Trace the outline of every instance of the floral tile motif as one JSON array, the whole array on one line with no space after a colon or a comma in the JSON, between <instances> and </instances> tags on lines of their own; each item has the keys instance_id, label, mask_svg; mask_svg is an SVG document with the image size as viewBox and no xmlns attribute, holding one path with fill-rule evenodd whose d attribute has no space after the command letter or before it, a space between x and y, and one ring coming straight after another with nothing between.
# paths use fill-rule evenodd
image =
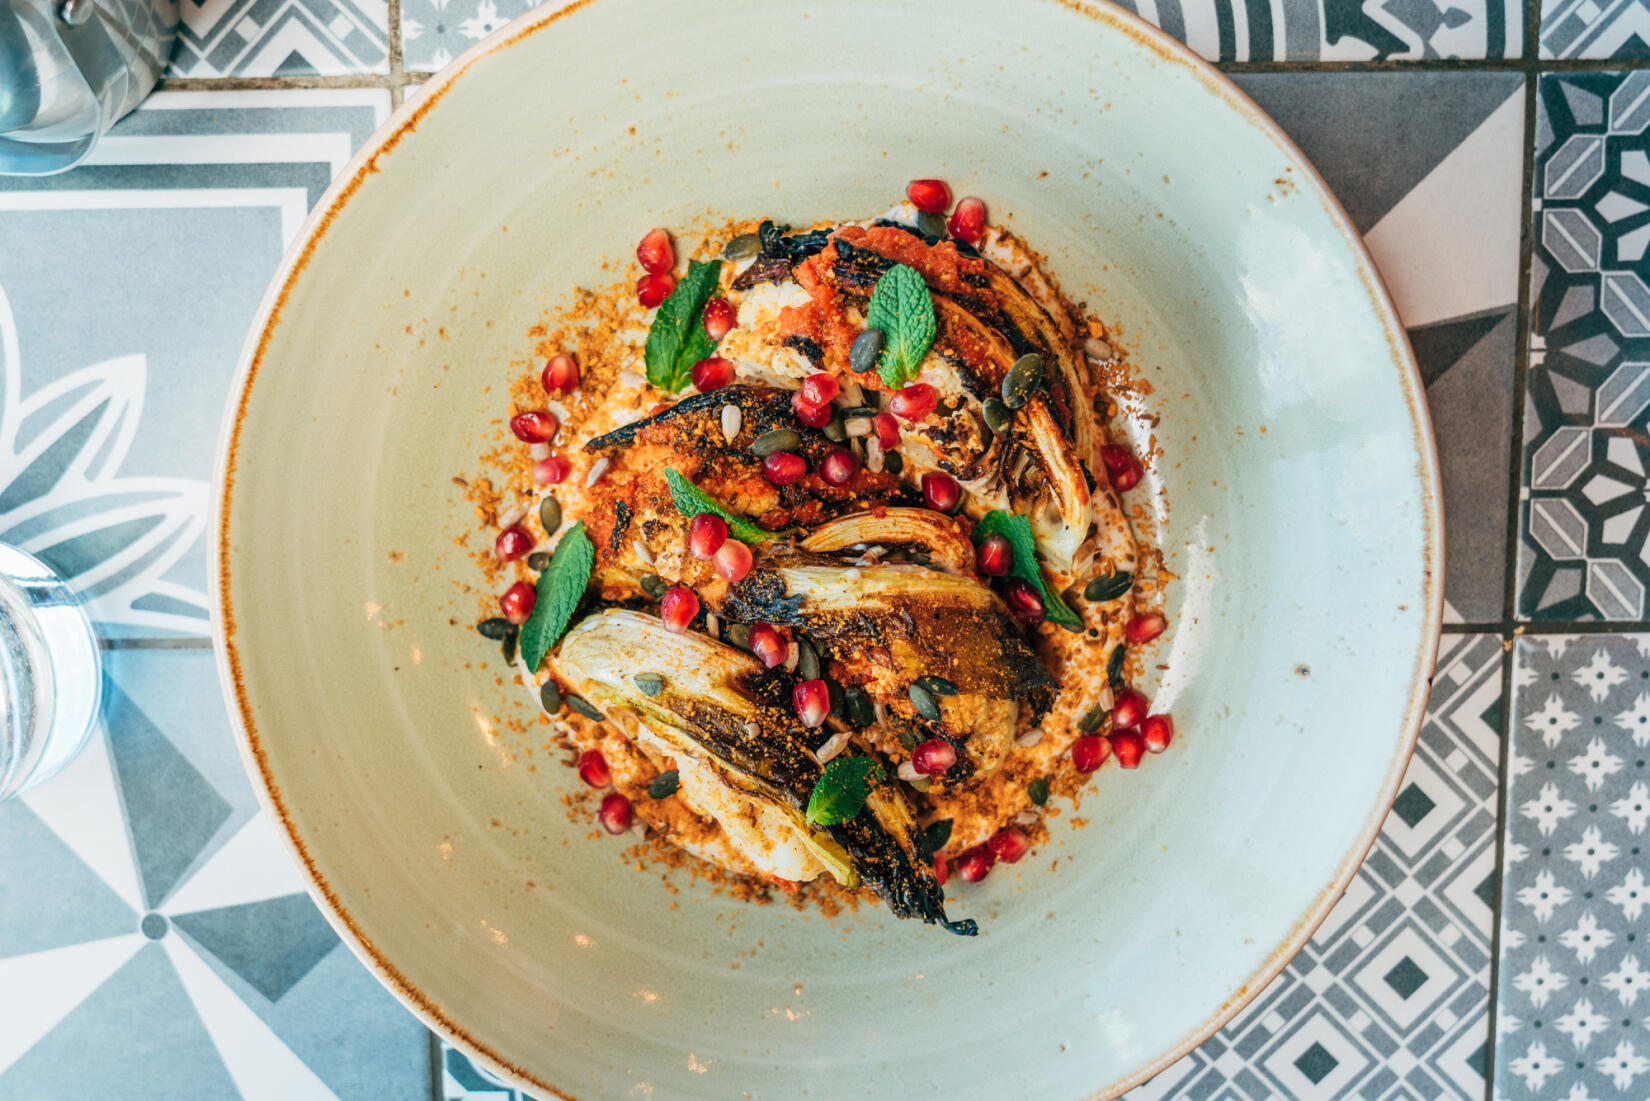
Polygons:
<instances>
[{"instance_id":1,"label":"floral tile motif","mask_svg":"<svg viewBox=\"0 0 1650 1101\"><path fill-rule=\"evenodd\" d=\"M1650 532L1650 438L1650 291L1646 253L1650 240L1650 72L1546 74L1540 80L1533 220L1531 371L1525 415L1518 615L1537 620L1639 620L1647 617L1650 564L1643 549Z\"/></svg>"},{"instance_id":2,"label":"floral tile motif","mask_svg":"<svg viewBox=\"0 0 1650 1101\"><path fill-rule=\"evenodd\" d=\"M403 0L401 7L401 30L403 41L404 67L410 71L434 71L443 67L469 46L535 6L531 0L503 0L502 5L494 0Z\"/></svg>"},{"instance_id":3,"label":"floral tile motif","mask_svg":"<svg viewBox=\"0 0 1650 1101\"><path fill-rule=\"evenodd\" d=\"M0 864L0 1014L0 1098L301 1098L305 1101L399 1100L430 1095L428 1033L345 948L311 901L272 821L261 811L243 772L221 704L212 654L203 648L109 651L104 721L85 752L57 777L0 806L0 834L7 854Z\"/></svg>"},{"instance_id":4,"label":"floral tile motif","mask_svg":"<svg viewBox=\"0 0 1650 1101\"><path fill-rule=\"evenodd\" d=\"M1540 56L1544 59L1639 59L1650 57L1650 7L1642 0L1542 0L1540 20Z\"/></svg>"},{"instance_id":5,"label":"floral tile motif","mask_svg":"<svg viewBox=\"0 0 1650 1101\"><path fill-rule=\"evenodd\" d=\"M1642 1098L1650 1095L1650 1036L1646 1035L1645 996L1650 989L1650 839L1645 832L1650 820L1650 634L1522 637L1515 650L1514 716L1509 754L1498 995L1495 1096L1502 1101Z\"/></svg>"},{"instance_id":6,"label":"floral tile motif","mask_svg":"<svg viewBox=\"0 0 1650 1101\"><path fill-rule=\"evenodd\" d=\"M388 7L384 0L230 0L226 3L180 0L182 24L168 75L172 77L280 77L388 72Z\"/></svg>"}]
</instances>

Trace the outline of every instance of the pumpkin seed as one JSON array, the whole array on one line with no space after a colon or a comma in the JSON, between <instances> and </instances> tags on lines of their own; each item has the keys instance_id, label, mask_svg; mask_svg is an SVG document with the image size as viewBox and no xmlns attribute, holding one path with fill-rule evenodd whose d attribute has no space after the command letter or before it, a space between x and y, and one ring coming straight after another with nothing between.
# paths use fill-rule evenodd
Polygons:
<instances>
[{"instance_id":1,"label":"pumpkin seed","mask_svg":"<svg viewBox=\"0 0 1650 1101\"><path fill-rule=\"evenodd\" d=\"M923 718L931 722L937 722L941 720L942 715L938 704L933 695L917 683L908 687L908 697L917 713Z\"/></svg>"},{"instance_id":2,"label":"pumpkin seed","mask_svg":"<svg viewBox=\"0 0 1650 1101\"><path fill-rule=\"evenodd\" d=\"M1093 733L1101 727L1110 709L1097 704L1092 707L1079 719L1078 728L1086 733Z\"/></svg>"},{"instance_id":3,"label":"pumpkin seed","mask_svg":"<svg viewBox=\"0 0 1650 1101\"><path fill-rule=\"evenodd\" d=\"M541 705L548 714L554 715L560 711L562 704L562 694L557 684L553 679L544 683L540 690Z\"/></svg>"},{"instance_id":4,"label":"pumpkin seed","mask_svg":"<svg viewBox=\"0 0 1650 1101\"><path fill-rule=\"evenodd\" d=\"M828 714L839 719L846 719L848 713L845 693L842 687L834 681L828 679L826 683L829 703Z\"/></svg>"},{"instance_id":5,"label":"pumpkin seed","mask_svg":"<svg viewBox=\"0 0 1650 1101\"><path fill-rule=\"evenodd\" d=\"M1120 643L1110 656L1107 669L1108 681L1115 690L1124 687L1123 668L1126 655L1126 646Z\"/></svg>"},{"instance_id":6,"label":"pumpkin seed","mask_svg":"<svg viewBox=\"0 0 1650 1101\"><path fill-rule=\"evenodd\" d=\"M820 665L818 653L814 647L807 639L797 638L798 658L796 673L798 678L804 681L819 679L820 675Z\"/></svg>"},{"instance_id":7,"label":"pumpkin seed","mask_svg":"<svg viewBox=\"0 0 1650 1101\"><path fill-rule=\"evenodd\" d=\"M1128 571L1118 571L1108 576L1100 576L1093 579L1088 583L1083 592L1084 598L1091 602L1103 602L1113 600L1123 596L1129 592L1132 586L1133 574Z\"/></svg>"},{"instance_id":8,"label":"pumpkin seed","mask_svg":"<svg viewBox=\"0 0 1650 1101\"><path fill-rule=\"evenodd\" d=\"M548 567L551 557L549 553L545 552L536 552L527 556L526 563L529 568L537 572L542 572Z\"/></svg>"},{"instance_id":9,"label":"pumpkin seed","mask_svg":"<svg viewBox=\"0 0 1650 1101\"><path fill-rule=\"evenodd\" d=\"M649 783L647 791L650 798L657 800L665 799L676 793L679 787L679 775L677 770L669 770L659 774Z\"/></svg>"},{"instance_id":10,"label":"pumpkin seed","mask_svg":"<svg viewBox=\"0 0 1650 1101\"><path fill-rule=\"evenodd\" d=\"M1043 382L1043 364L1039 354L1030 353L1017 360L1005 377L1001 389L1002 402L1010 409L1018 409L1024 406Z\"/></svg>"},{"instance_id":11,"label":"pumpkin seed","mask_svg":"<svg viewBox=\"0 0 1650 1101\"><path fill-rule=\"evenodd\" d=\"M954 824L953 819L946 818L937 820L924 829L919 844L919 854L926 857L943 849L950 839Z\"/></svg>"},{"instance_id":12,"label":"pumpkin seed","mask_svg":"<svg viewBox=\"0 0 1650 1101\"><path fill-rule=\"evenodd\" d=\"M844 690L846 716L849 722L858 727L865 727L871 725L876 717L871 702L865 692L856 686L847 686Z\"/></svg>"},{"instance_id":13,"label":"pumpkin seed","mask_svg":"<svg viewBox=\"0 0 1650 1101\"><path fill-rule=\"evenodd\" d=\"M1028 795L1032 803L1038 806L1045 805L1049 792L1048 781L1043 777L1036 777L1028 784Z\"/></svg>"},{"instance_id":14,"label":"pumpkin seed","mask_svg":"<svg viewBox=\"0 0 1650 1101\"><path fill-rule=\"evenodd\" d=\"M516 633L518 628L503 617L495 617L480 622L476 628L483 637L493 640L501 640Z\"/></svg>"},{"instance_id":15,"label":"pumpkin seed","mask_svg":"<svg viewBox=\"0 0 1650 1101\"><path fill-rule=\"evenodd\" d=\"M547 535L552 535L561 527L562 517L562 508L554 497L546 496L541 503L539 510L539 518Z\"/></svg>"},{"instance_id":16,"label":"pumpkin seed","mask_svg":"<svg viewBox=\"0 0 1650 1101\"><path fill-rule=\"evenodd\" d=\"M917 792L926 794L932 787L932 778L928 776L921 776L914 780L907 781L910 787Z\"/></svg>"},{"instance_id":17,"label":"pumpkin seed","mask_svg":"<svg viewBox=\"0 0 1650 1101\"><path fill-rule=\"evenodd\" d=\"M957 696L960 690L953 682L938 676L928 675L918 679L916 684L920 686L934 696L951 697Z\"/></svg>"},{"instance_id":18,"label":"pumpkin seed","mask_svg":"<svg viewBox=\"0 0 1650 1101\"><path fill-rule=\"evenodd\" d=\"M750 446L750 452L759 457L765 457L776 452L793 450L801 444L801 436L796 430L788 428L778 428L770 431L757 438Z\"/></svg>"},{"instance_id":19,"label":"pumpkin seed","mask_svg":"<svg viewBox=\"0 0 1650 1101\"><path fill-rule=\"evenodd\" d=\"M867 405L856 405L842 409L841 415L845 418L874 418L879 411L876 407Z\"/></svg>"},{"instance_id":20,"label":"pumpkin seed","mask_svg":"<svg viewBox=\"0 0 1650 1101\"><path fill-rule=\"evenodd\" d=\"M844 422L840 417L829 420L822 430L827 439L833 442L840 443L845 442L847 438L847 433Z\"/></svg>"},{"instance_id":21,"label":"pumpkin seed","mask_svg":"<svg viewBox=\"0 0 1650 1101\"><path fill-rule=\"evenodd\" d=\"M633 681L637 688L647 696L651 698L656 698L662 693L664 685L664 678L657 673L645 672L634 675Z\"/></svg>"},{"instance_id":22,"label":"pumpkin seed","mask_svg":"<svg viewBox=\"0 0 1650 1101\"><path fill-rule=\"evenodd\" d=\"M564 695L564 702L573 710L583 716L597 722L605 722L606 718L600 711L580 696L572 694Z\"/></svg>"},{"instance_id":23,"label":"pumpkin seed","mask_svg":"<svg viewBox=\"0 0 1650 1101\"><path fill-rule=\"evenodd\" d=\"M983 404L983 416L987 427L995 434L1000 434L1012 423L1013 411L999 398L994 396L985 400Z\"/></svg>"},{"instance_id":24,"label":"pumpkin seed","mask_svg":"<svg viewBox=\"0 0 1650 1101\"><path fill-rule=\"evenodd\" d=\"M882 461L884 469L889 473L900 474L903 468L903 459L901 453L896 450L888 450L883 453Z\"/></svg>"},{"instance_id":25,"label":"pumpkin seed","mask_svg":"<svg viewBox=\"0 0 1650 1101\"><path fill-rule=\"evenodd\" d=\"M886 337L881 329L871 326L854 339L850 349L850 366L854 371L862 373L875 369L885 344Z\"/></svg>"},{"instance_id":26,"label":"pumpkin seed","mask_svg":"<svg viewBox=\"0 0 1650 1101\"><path fill-rule=\"evenodd\" d=\"M944 238L948 235L945 217L939 213L928 211L919 211L916 220L916 227L924 236L934 238Z\"/></svg>"},{"instance_id":27,"label":"pumpkin seed","mask_svg":"<svg viewBox=\"0 0 1650 1101\"><path fill-rule=\"evenodd\" d=\"M649 573L641 576L639 583L641 587L648 596L656 600L661 598L668 591L669 586L662 578L655 574Z\"/></svg>"},{"instance_id":28,"label":"pumpkin seed","mask_svg":"<svg viewBox=\"0 0 1650 1101\"><path fill-rule=\"evenodd\" d=\"M726 641L737 648L749 651L749 642L750 626L745 624L729 623L725 628L724 633Z\"/></svg>"},{"instance_id":29,"label":"pumpkin seed","mask_svg":"<svg viewBox=\"0 0 1650 1101\"><path fill-rule=\"evenodd\" d=\"M519 633L513 632L502 640L501 650L504 662L508 665L514 665L517 649Z\"/></svg>"},{"instance_id":30,"label":"pumpkin seed","mask_svg":"<svg viewBox=\"0 0 1650 1101\"><path fill-rule=\"evenodd\" d=\"M721 252L722 259L734 261L756 256L760 251L761 246L759 233L747 233L735 236L725 244Z\"/></svg>"},{"instance_id":31,"label":"pumpkin seed","mask_svg":"<svg viewBox=\"0 0 1650 1101\"><path fill-rule=\"evenodd\" d=\"M902 747L908 751L914 749L917 743L917 739L915 733L905 728L900 728L897 733L897 737Z\"/></svg>"}]
</instances>

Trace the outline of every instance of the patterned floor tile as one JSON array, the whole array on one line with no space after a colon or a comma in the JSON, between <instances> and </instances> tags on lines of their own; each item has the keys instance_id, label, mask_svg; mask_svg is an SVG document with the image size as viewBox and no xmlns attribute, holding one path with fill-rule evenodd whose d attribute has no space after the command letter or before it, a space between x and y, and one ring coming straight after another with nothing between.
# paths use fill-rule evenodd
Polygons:
<instances>
[{"instance_id":1,"label":"patterned floor tile","mask_svg":"<svg viewBox=\"0 0 1650 1101\"><path fill-rule=\"evenodd\" d=\"M369 89L260 92L160 93L113 129L86 164L64 175L36 179L0 178L0 537L50 561L90 598L93 616L105 636L207 635L205 533L207 494L221 412L244 334L281 254L330 180L388 112L388 93Z\"/></svg>"},{"instance_id":2,"label":"patterned floor tile","mask_svg":"<svg viewBox=\"0 0 1650 1101\"><path fill-rule=\"evenodd\" d=\"M180 0L182 26L167 76L177 77L277 77L388 72L388 7L384 0Z\"/></svg>"},{"instance_id":3,"label":"patterned floor tile","mask_svg":"<svg viewBox=\"0 0 1650 1101\"><path fill-rule=\"evenodd\" d=\"M1543 74L1539 86L1533 225L1531 370L1525 414L1518 615L1537 620L1640 620L1649 615L1650 563L1643 550L1650 527L1650 340L1650 258L1650 72Z\"/></svg>"},{"instance_id":4,"label":"patterned floor tile","mask_svg":"<svg viewBox=\"0 0 1650 1101\"><path fill-rule=\"evenodd\" d=\"M300 875L240 769L209 650L147 649L108 653L105 720L85 753L55 778L0 807L0 833L7 857L0 864L0 1014L0 1098L152 1097L354 1099L397 1101L430 1095L428 1032L347 952L304 891Z\"/></svg>"},{"instance_id":5,"label":"patterned floor tile","mask_svg":"<svg viewBox=\"0 0 1650 1101\"><path fill-rule=\"evenodd\" d=\"M1540 56L1545 59L1636 59L1650 57L1650 6L1642 0L1543 0L1541 7Z\"/></svg>"},{"instance_id":6,"label":"patterned floor tile","mask_svg":"<svg viewBox=\"0 0 1650 1101\"><path fill-rule=\"evenodd\" d=\"M1454 622L1499 623L1504 614L1507 477L1511 455L1524 130L1522 77L1510 74L1436 72L1240 74L1234 78L1291 136L1326 179L1365 238L1398 308L1420 363L1439 444L1446 515L1446 617Z\"/></svg>"},{"instance_id":7,"label":"patterned floor tile","mask_svg":"<svg viewBox=\"0 0 1650 1101\"><path fill-rule=\"evenodd\" d=\"M1520 638L1514 657L1514 717L1509 755L1498 993L1495 1097L1507 1101L1643 1098L1650 1095L1650 1043L1643 995L1650 990L1650 837L1650 634Z\"/></svg>"}]
</instances>

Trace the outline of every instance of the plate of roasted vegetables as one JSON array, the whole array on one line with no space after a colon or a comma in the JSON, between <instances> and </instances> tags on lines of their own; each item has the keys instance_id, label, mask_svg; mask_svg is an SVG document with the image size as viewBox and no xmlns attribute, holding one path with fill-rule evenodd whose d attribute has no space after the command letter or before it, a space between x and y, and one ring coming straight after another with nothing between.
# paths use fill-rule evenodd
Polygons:
<instances>
[{"instance_id":1,"label":"plate of roasted vegetables","mask_svg":"<svg viewBox=\"0 0 1650 1101\"><path fill-rule=\"evenodd\" d=\"M1351 225L1295 148L1220 76L1132 16L1079 3L726 5L700 10L592 0L531 13L465 55L387 123L323 199L281 268L251 334L223 440L215 588L220 665L250 772L339 934L406 1005L504 1080L543 1097L1113 1097L1180 1059L1266 983L1328 913L1382 823L1420 722L1439 617L1440 522L1431 430L1404 333ZM1007 19L1014 50L935 50L940 41L988 42Z\"/></svg>"}]
</instances>

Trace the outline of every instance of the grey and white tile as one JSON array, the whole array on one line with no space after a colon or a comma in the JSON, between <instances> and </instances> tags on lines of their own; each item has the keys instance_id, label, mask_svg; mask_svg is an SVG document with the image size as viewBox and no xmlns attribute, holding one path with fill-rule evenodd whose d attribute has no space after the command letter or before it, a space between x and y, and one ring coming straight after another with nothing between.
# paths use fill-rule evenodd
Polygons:
<instances>
[{"instance_id":1,"label":"grey and white tile","mask_svg":"<svg viewBox=\"0 0 1650 1101\"><path fill-rule=\"evenodd\" d=\"M1650 57L1650 6L1642 0L1542 0L1540 19L1540 56L1544 59L1641 59Z\"/></svg>"},{"instance_id":2,"label":"grey and white tile","mask_svg":"<svg viewBox=\"0 0 1650 1101\"><path fill-rule=\"evenodd\" d=\"M0 537L51 561L86 597L104 636L208 635L205 594L207 493L221 413L244 334L283 251L333 176L388 112L388 93L374 89L161 93L115 127L86 164L63 176L29 179L0 177Z\"/></svg>"},{"instance_id":3,"label":"grey and white tile","mask_svg":"<svg viewBox=\"0 0 1650 1101\"><path fill-rule=\"evenodd\" d=\"M1439 446L1446 518L1446 618L1457 623L1500 623L1504 614L1508 476L1512 444L1524 129L1523 78L1514 74L1441 72L1239 74L1233 79L1290 134L1328 183L1365 239L1407 329L1423 374Z\"/></svg>"},{"instance_id":4,"label":"grey and white tile","mask_svg":"<svg viewBox=\"0 0 1650 1101\"><path fill-rule=\"evenodd\" d=\"M1524 416L1517 614L1533 620L1641 620L1650 616L1650 564L1644 548L1650 521L1650 284L1650 72L1544 73L1540 81L1535 155L1529 387Z\"/></svg>"},{"instance_id":5,"label":"grey and white tile","mask_svg":"<svg viewBox=\"0 0 1650 1101\"><path fill-rule=\"evenodd\" d=\"M1650 1096L1650 1048L1644 998L1650 985L1650 836L1650 634L1521 637L1514 658L1514 708L1504 812L1506 828L1498 990L1495 1098L1505 1101L1608 1099Z\"/></svg>"},{"instance_id":6,"label":"grey and white tile","mask_svg":"<svg viewBox=\"0 0 1650 1101\"><path fill-rule=\"evenodd\" d=\"M430 1095L428 1033L343 946L309 898L272 820L260 809L243 772L219 695L212 653L204 649L129 649L106 655L106 710L89 749L60 775L0 807L6 857L0 866L0 1029L0 1096L11 1098L284 1098L399 1101Z\"/></svg>"},{"instance_id":7,"label":"grey and white tile","mask_svg":"<svg viewBox=\"0 0 1650 1101\"><path fill-rule=\"evenodd\" d=\"M182 24L168 74L173 77L250 77L327 76L388 72L388 7L384 0L179 0Z\"/></svg>"}]
</instances>

